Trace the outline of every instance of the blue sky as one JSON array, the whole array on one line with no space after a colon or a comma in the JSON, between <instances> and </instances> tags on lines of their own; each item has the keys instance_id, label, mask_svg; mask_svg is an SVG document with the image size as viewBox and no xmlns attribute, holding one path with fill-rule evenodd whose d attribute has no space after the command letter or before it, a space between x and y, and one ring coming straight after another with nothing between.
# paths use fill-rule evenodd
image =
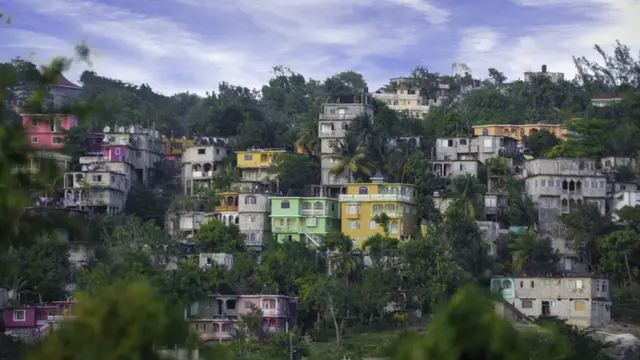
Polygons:
<instances>
[{"instance_id":1,"label":"blue sky","mask_svg":"<svg viewBox=\"0 0 640 360\"><path fill-rule=\"evenodd\" d=\"M53 56L73 54L73 45L85 40L94 51L91 68L99 74L137 84L148 83L155 89L166 94L189 91L202 94L215 89L220 81L258 88L268 80L272 66L282 64L308 77L322 79L340 71L352 70L363 72L372 90L386 83L390 77L406 75L418 64L435 71L451 73L452 63L465 63L477 77L486 77L489 66L502 70L511 80L522 76L523 71L536 70L546 63L550 71L563 71L571 78L575 72L571 55L585 55L596 60L593 44L609 45L619 39L637 51L640 47L640 23L634 15L640 14L640 0L260 0L0 0L0 11L12 16L12 24L0 26L0 61L19 56L41 64ZM77 81L86 64L77 64L66 76L71 80Z\"/></svg>"}]
</instances>

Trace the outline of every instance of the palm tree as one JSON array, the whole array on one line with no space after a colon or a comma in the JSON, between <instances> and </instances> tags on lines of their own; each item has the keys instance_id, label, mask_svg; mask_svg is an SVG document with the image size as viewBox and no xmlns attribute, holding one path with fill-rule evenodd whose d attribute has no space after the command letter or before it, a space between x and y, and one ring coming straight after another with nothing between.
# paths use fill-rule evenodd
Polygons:
<instances>
[{"instance_id":1,"label":"palm tree","mask_svg":"<svg viewBox=\"0 0 640 360\"><path fill-rule=\"evenodd\" d=\"M298 133L298 137L296 142L296 146L303 146L306 152L311 156L316 155L320 153L320 142L318 136L318 122L311 120L306 120L302 122L300 131Z\"/></svg>"},{"instance_id":2,"label":"palm tree","mask_svg":"<svg viewBox=\"0 0 640 360\"><path fill-rule=\"evenodd\" d=\"M358 172L361 172L368 176L372 176L372 165L367 161L364 150L359 145L357 139L353 136L349 135L343 140L338 142L333 146L335 154L334 157L338 160L334 167L329 171L329 175L337 177L347 177L349 182L353 182L353 175Z\"/></svg>"},{"instance_id":3,"label":"palm tree","mask_svg":"<svg viewBox=\"0 0 640 360\"><path fill-rule=\"evenodd\" d=\"M482 184L479 181L474 175L466 174L463 176L459 176L453 179L451 183L447 188L448 191L457 197L456 201L452 204L452 207L459 209L472 218L476 218L476 209L481 207L483 196L486 192L486 187Z\"/></svg>"}]
</instances>

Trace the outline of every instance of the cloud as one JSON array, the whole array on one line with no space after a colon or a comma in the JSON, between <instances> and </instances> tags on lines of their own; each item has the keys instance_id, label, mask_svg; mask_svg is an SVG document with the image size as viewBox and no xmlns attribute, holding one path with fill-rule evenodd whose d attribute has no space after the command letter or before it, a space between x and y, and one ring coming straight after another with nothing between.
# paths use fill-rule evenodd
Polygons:
<instances>
[{"instance_id":1,"label":"cloud","mask_svg":"<svg viewBox=\"0 0 640 360\"><path fill-rule=\"evenodd\" d=\"M640 2L633 0L511 0L516 4L531 10L544 10L535 13L541 16L547 15L546 24L514 29L508 32L489 27L465 29L461 31L461 39L457 52L457 60L465 63L475 70L474 75L486 76L488 68L493 67L503 72L511 79L522 78L525 71L536 71L544 64L548 65L548 70L554 72L564 72L566 78L571 79L577 73L571 56L585 56L592 60L598 60L599 55L593 49L595 44L602 45L605 50L610 49L617 39L637 52L640 47L640 23L636 18L640 11Z\"/></svg>"},{"instance_id":2,"label":"cloud","mask_svg":"<svg viewBox=\"0 0 640 360\"><path fill-rule=\"evenodd\" d=\"M154 88L166 93L190 90L197 93L214 90L221 81L258 88L267 81L274 65L283 64L306 76L321 79L339 71L354 70L364 72L372 87L386 82L389 75L374 60L380 56L399 56L425 40L419 34L426 26L441 27L449 21L451 13L424 0L385 0L373 3L368 0L274 0L266 1L244 0L174 0L173 5L180 4L182 12L191 11L182 23L169 13L160 15L149 10L119 7L106 1L88 0L20 0L21 5L43 17L62 20L66 27L86 37L99 55L94 62L94 70L102 75L135 83L148 83ZM63 40L48 42L60 48L68 44ZM159 4L169 6L169 0L156 0ZM189 22L189 18L199 18L201 23ZM37 42L37 34L31 33L33 43Z\"/></svg>"}]
</instances>

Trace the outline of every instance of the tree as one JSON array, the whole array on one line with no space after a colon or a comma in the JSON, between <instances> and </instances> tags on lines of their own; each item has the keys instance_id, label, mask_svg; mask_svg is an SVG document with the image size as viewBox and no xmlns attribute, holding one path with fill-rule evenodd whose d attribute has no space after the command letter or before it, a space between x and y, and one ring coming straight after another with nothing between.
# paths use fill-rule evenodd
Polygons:
<instances>
[{"instance_id":1,"label":"tree","mask_svg":"<svg viewBox=\"0 0 640 360\"><path fill-rule=\"evenodd\" d=\"M366 159L365 152L360 147L357 140L354 136L348 136L343 140L339 141L334 147L334 157L338 160L329 172L329 175L337 177L345 177L350 183L354 181L354 175L359 172L363 173L368 176L372 176L372 167Z\"/></svg>"},{"instance_id":2,"label":"tree","mask_svg":"<svg viewBox=\"0 0 640 360\"><path fill-rule=\"evenodd\" d=\"M290 193L295 194L299 194L309 185L319 184L320 180L320 168L319 163L315 162L307 156L296 154L284 153L276 157L275 164L270 171L276 174L275 177L278 182L281 191L286 194Z\"/></svg>"},{"instance_id":3,"label":"tree","mask_svg":"<svg viewBox=\"0 0 640 360\"><path fill-rule=\"evenodd\" d=\"M100 296L92 297L81 293L77 295L77 301L74 308L75 318L67 322L59 329L46 338L39 349L27 357L28 360L42 359L61 360L80 356L98 360L116 358L139 359L162 359L157 349L162 346L186 346L191 349L195 346L194 338L190 335L189 328L182 318L180 311L169 312L150 285L143 282L118 283L102 291Z\"/></svg>"},{"instance_id":4,"label":"tree","mask_svg":"<svg viewBox=\"0 0 640 360\"><path fill-rule=\"evenodd\" d=\"M447 188L448 190L456 199L450 208L452 210L457 209L462 211L471 218L482 217L484 204L482 204L483 195L486 191L486 187L480 183L476 177L472 175L467 174L454 178L451 183Z\"/></svg>"},{"instance_id":5,"label":"tree","mask_svg":"<svg viewBox=\"0 0 640 360\"><path fill-rule=\"evenodd\" d=\"M532 135L526 137L524 142L527 149L531 152L533 156L538 157L542 157L550 150L557 145L559 141L554 134L545 129L543 129Z\"/></svg>"},{"instance_id":6,"label":"tree","mask_svg":"<svg viewBox=\"0 0 640 360\"><path fill-rule=\"evenodd\" d=\"M494 80L494 84L498 85L502 85L507 78L506 77L503 73L499 71L494 68L490 68L488 69L489 77Z\"/></svg>"},{"instance_id":7,"label":"tree","mask_svg":"<svg viewBox=\"0 0 640 360\"><path fill-rule=\"evenodd\" d=\"M582 205L577 205L575 208L571 209L569 214L562 214L559 219L563 229L570 248L577 252L582 262L585 263L590 270L597 270L597 267L599 255L597 245L597 239L608 232L610 225L609 221L601 215L599 208L596 204L587 203Z\"/></svg>"},{"instance_id":8,"label":"tree","mask_svg":"<svg viewBox=\"0 0 640 360\"><path fill-rule=\"evenodd\" d=\"M508 246L511 252L513 269L517 271L531 274L542 273L552 273L560 259L558 251L554 250L549 239L543 239L532 229L515 234L510 233L510 241Z\"/></svg>"},{"instance_id":9,"label":"tree","mask_svg":"<svg viewBox=\"0 0 640 360\"><path fill-rule=\"evenodd\" d=\"M638 262L640 251L640 236L636 230L632 228L625 228L613 232L597 239L598 248L601 255L599 264L602 271L609 273L618 281L625 282L629 285L635 282L640 275L640 262Z\"/></svg>"},{"instance_id":10,"label":"tree","mask_svg":"<svg viewBox=\"0 0 640 360\"><path fill-rule=\"evenodd\" d=\"M200 226L194 237L194 242L198 247L199 251L204 252L216 252L233 253L245 251L244 238L237 225L233 224L227 225L214 218Z\"/></svg>"},{"instance_id":11,"label":"tree","mask_svg":"<svg viewBox=\"0 0 640 360\"><path fill-rule=\"evenodd\" d=\"M24 292L21 297L24 302L42 304L57 300L64 298L65 291L64 288L69 278L69 250L68 243L54 238L44 238L32 246L27 249L17 253L18 265L17 277L25 281L25 285Z\"/></svg>"}]
</instances>

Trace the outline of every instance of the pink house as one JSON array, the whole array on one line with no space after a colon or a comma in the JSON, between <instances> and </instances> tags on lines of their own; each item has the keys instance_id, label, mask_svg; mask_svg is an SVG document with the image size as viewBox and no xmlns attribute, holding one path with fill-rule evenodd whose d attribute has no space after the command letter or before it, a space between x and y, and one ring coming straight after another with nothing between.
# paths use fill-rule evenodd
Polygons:
<instances>
[{"instance_id":1,"label":"pink house","mask_svg":"<svg viewBox=\"0 0 640 360\"><path fill-rule=\"evenodd\" d=\"M251 312L253 307L261 310L263 315L262 327L264 333L274 333L277 331L287 331L295 325L297 314L297 298L280 295L242 295L238 297L238 312L239 316Z\"/></svg>"},{"instance_id":2,"label":"pink house","mask_svg":"<svg viewBox=\"0 0 640 360\"><path fill-rule=\"evenodd\" d=\"M132 163L135 158L135 150L129 145L107 145L103 147L103 153L105 158L110 162L123 162Z\"/></svg>"},{"instance_id":3,"label":"pink house","mask_svg":"<svg viewBox=\"0 0 640 360\"><path fill-rule=\"evenodd\" d=\"M33 149L40 150L61 150L64 146L64 131L68 130L78 125L77 119L72 115L57 114L53 115L31 114L22 114L22 123L26 133L29 146Z\"/></svg>"},{"instance_id":4,"label":"pink house","mask_svg":"<svg viewBox=\"0 0 640 360\"><path fill-rule=\"evenodd\" d=\"M48 305L35 306L13 307L7 308L3 313L3 320L7 333L15 335L25 338L33 338L48 330L51 326L50 318L60 315L70 314L73 309L73 301L55 301Z\"/></svg>"}]
</instances>

